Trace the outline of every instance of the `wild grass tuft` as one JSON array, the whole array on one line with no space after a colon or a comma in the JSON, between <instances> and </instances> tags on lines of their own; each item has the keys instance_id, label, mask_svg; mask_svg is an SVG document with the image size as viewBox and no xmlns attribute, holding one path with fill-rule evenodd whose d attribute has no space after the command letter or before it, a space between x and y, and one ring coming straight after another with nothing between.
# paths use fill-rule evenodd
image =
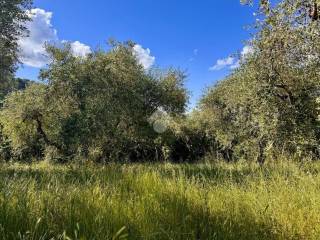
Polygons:
<instances>
[{"instance_id":1,"label":"wild grass tuft","mask_svg":"<svg viewBox=\"0 0 320 240\"><path fill-rule=\"evenodd\" d=\"M128 165L112 164L104 166L91 166L84 167L72 165L68 166L52 165L44 163L29 165L2 165L0 171L0 240L23 239L27 240L44 239L195 239L320 239L320 163L297 164L288 162L270 163L263 167L253 164L240 162L233 164L220 163L191 165L155 164L144 164Z\"/></svg>"}]
</instances>

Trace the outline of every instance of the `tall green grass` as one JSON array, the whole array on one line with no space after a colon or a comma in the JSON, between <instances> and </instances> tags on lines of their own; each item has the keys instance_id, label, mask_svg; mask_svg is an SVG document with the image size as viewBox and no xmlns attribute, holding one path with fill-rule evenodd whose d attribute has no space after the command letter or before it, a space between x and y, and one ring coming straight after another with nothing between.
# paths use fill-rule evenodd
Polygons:
<instances>
[{"instance_id":1,"label":"tall green grass","mask_svg":"<svg viewBox=\"0 0 320 240\"><path fill-rule=\"evenodd\" d=\"M104 166L56 166L44 163L31 165L1 165L0 170L0 239L105 239L280 239L320 239L320 163L297 164L286 162L272 164L270 163L263 167L253 164L239 162L235 164L218 163L214 164L183 165L161 164L152 165L144 164L128 165L112 164Z\"/></svg>"}]
</instances>

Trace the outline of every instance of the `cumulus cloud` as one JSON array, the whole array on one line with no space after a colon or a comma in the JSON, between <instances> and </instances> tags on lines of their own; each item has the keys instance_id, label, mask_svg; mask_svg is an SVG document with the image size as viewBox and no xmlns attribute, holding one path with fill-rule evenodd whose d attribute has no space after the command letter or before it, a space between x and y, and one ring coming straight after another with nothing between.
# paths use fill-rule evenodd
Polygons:
<instances>
[{"instance_id":1,"label":"cumulus cloud","mask_svg":"<svg viewBox=\"0 0 320 240\"><path fill-rule=\"evenodd\" d=\"M235 58L233 57L229 57L222 59L218 59L215 65L209 68L209 70L214 71L220 70L228 67L232 68L236 63L237 62Z\"/></svg>"},{"instance_id":2,"label":"cumulus cloud","mask_svg":"<svg viewBox=\"0 0 320 240\"><path fill-rule=\"evenodd\" d=\"M238 58L229 56L229 57L217 60L215 65L209 68L210 71L216 71L221 70L226 68L231 69L235 69L239 67L240 65L240 61ZM249 54L253 53L253 50L251 46L244 46L244 47L241 52L240 57L242 59L243 59Z\"/></svg>"},{"instance_id":3,"label":"cumulus cloud","mask_svg":"<svg viewBox=\"0 0 320 240\"><path fill-rule=\"evenodd\" d=\"M52 12L46 12L45 10L36 8L28 11L28 15L31 17L32 21L28 22L26 26L29 31L29 36L21 38L18 43L20 48L20 58L21 62L28 66L37 67L42 67L47 63L48 59L43 45L47 42L54 42L58 41L57 32L51 25Z\"/></svg>"},{"instance_id":4,"label":"cumulus cloud","mask_svg":"<svg viewBox=\"0 0 320 240\"><path fill-rule=\"evenodd\" d=\"M144 49L141 45L137 44L133 47L133 53L134 55L137 59L140 65L141 64L146 70L148 69L153 65L155 61L155 57L153 56L151 56L151 52L150 49Z\"/></svg>"},{"instance_id":5,"label":"cumulus cloud","mask_svg":"<svg viewBox=\"0 0 320 240\"><path fill-rule=\"evenodd\" d=\"M44 66L48 63L49 59L47 55L44 47L45 43L58 44L65 41L60 41L58 37L57 30L52 26L51 21L53 14L52 12L48 12L42 9L36 8L27 11L27 14L31 17L31 21L25 24L29 32L29 36L21 37L18 42L20 50L20 61L24 64L28 66L35 67L39 68ZM78 41L74 42L71 42L71 48L75 56L84 56L91 52L90 47L83 44Z\"/></svg>"},{"instance_id":6,"label":"cumulus cloud","mask_svg":"<svg viewBox=\"0 0 320 240\"><path fill-rule=\"evenodd\" d=\"M78 41L73 42L69 42L69 41L64 40L60 42L64 44L70 44L71 51L74 56L79 57L84 57L91 53L92 52L90 47Z\"/></svg>"},{"instance_id":7,"label":"cumulus cloud","mask_svg":"<svg viewBox=\"0 0 320 240\"><path fill-rule=\"evenodd\" d=\"M91 53L91 48L88 46L78 41L74 41L76 42L71 43L71 50L72 48L73 55L80 57L84 57L89 54Z\"/></svg>"}]
</instances>

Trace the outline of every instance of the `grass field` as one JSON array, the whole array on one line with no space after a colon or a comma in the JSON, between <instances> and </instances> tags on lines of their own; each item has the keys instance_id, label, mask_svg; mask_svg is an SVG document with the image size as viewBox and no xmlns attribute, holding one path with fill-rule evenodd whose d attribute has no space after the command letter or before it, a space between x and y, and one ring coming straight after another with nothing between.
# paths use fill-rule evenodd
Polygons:
<instances>
[{"instance_id":1,"label":"grass field","mask_svg":"<svg viewBox=\"0 0 320 240\"><path fill-rule=\"evenodd\" d=\"M31 165L1 165L0 172L0 239L136 239L302 239L320 239L320 163L306 163L302 165L285 162L274 164L268 164L261 168L257 165L244 163L228 164L224 163L189 165L158 164L154 165L136 164L128 165L112 164L104 166L56 166L43 163Z\"/></svg>"}]
</instances>

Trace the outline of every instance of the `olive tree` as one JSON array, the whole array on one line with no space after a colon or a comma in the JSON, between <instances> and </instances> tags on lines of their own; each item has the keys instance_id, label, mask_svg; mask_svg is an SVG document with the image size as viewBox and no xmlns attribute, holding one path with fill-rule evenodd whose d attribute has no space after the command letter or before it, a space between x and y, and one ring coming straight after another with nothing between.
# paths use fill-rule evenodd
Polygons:
<instances>
[{"instance_id":1,"label":"olive tree","mask_svg":"<svg viewBox=\"0 0 320 240\"><path fill-rule=\"evenodd\" d=\"M52 60L48 67L41 72L41 77L44 83L35 87L43 89L37 95L34 90L35 86L29 87L24 91L10 95L6 100L4 109L1 117L5 133L9 138L14 147L19 147L19 142L24 140L24 136L36 136L27 140L36 139L38 144L48 151L54 150L63 158L79 156L86 158L93 158L97 161L125 159L132 160L139 158L153 158L160 157L158 153L157 138L161 138L161 133L156 132L148 119L159 109L169 115L179 115L184 112L187 99L187 93L183 86L184 74L177 70L170 70L159 72L147 72L138 62L132 52L132 43L125 44L115 43L110 51L106 52L99 50L85 57L74 57L68 44L61 48L48 46L48 52ZM19 99L25 99L17 106L15 101ZM21 126L16 130L12 125ZM30 101L37 103L29 106Z\"/></svg>"},{"instance_id":2,"label":"olive tree","mask_svg":"<svg viewBox=\"0 0 320 240\"><path fill-rule=\"evenodd\" d=\"M206 113L208 125L216 139L225 147L231 148L232 153L237 152L237 156L246 156L251 152L250 156L263 163L267 155L272 156L281 153L293 154L298 156L307 155L319 157L319 123L318 119L319 113L318 103L320 84L320 77L318 71L320 61L319 28L319 21L310 16L310 1L303 1L285 0L273 7L266 3L267 8L260 13L264 15L256 25L256 33L249 43L252 50L250 54L244 57L241 61L240 67L227 78L207 93L201 101L200 108Z\"/></svg>"}]
</instances>

